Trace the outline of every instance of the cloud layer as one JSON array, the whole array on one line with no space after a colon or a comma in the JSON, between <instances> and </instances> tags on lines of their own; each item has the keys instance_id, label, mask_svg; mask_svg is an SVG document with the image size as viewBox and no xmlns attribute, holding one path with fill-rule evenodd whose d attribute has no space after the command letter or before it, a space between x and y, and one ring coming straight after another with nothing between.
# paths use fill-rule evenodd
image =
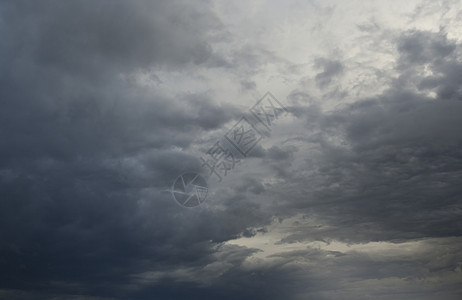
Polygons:
<instances>
[{"instance_id":1,"label":"cloud layer","mask_svg":"<svg viewBox=\"0 0 462 300\"><path fill-rule=\"evenodd\" d=\"M301 3L201 1L96 1L3 1L0 5L0 207L0 299L314 299L460 299L462 266L462 216L460 179L462 175L462 70L461 5L456 1L443 1L437 8L429 1L413 1L391 7L372 1L366 7L355 1L348 5L338 1ZM219 183L210 181L209 200L198 208L186 209L174 203L169 190L176 177L186 171L204 172L199 158L239 120L268 89L286 106L289 114L275 123L269 135Z\"/></svg>"}]
</instances>

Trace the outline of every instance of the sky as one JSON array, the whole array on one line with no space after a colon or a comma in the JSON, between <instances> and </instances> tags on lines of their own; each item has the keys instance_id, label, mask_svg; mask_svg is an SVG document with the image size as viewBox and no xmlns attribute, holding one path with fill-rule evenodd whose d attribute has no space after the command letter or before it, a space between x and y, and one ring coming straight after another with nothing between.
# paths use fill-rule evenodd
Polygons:
<instances>
[{"instance_id":1,"label":"sky","mask_svg":"<svg viewBox=\"0 0 462 300\"><path fill-rule=\"evenodd\" d=\"M194 1L101 0L61 1L0 0L0 299L18 300L273 299L299 300L358 299L434 299L457 300L462 298L462 2L449 0L367 1L312 0ZM184 174L199 174L208 187L207 198L199 205L184 208L174 197L175 182ZM249 151L240 156L229 140L242 123L259 136L257 140L248 139ZM251 111L269 97L280 113L260 122ZM217 171L203 162L219 154L229 162L218 180Z\"/></svg>"}]
</instances>

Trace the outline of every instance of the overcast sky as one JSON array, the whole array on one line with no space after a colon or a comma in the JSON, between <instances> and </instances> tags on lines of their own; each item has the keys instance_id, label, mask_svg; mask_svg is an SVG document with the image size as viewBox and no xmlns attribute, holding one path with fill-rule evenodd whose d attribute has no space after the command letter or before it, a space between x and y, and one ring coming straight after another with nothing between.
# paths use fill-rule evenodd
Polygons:
<instances>
[{"instance_id":1,"label":"overcast sky","mask_svg":"<svg viewBox=\"0 0 462 300\"><path fill-rule=\"evenodd\" d=\"M433 299L462 300L462 2L449 0L350 1L264 1L121 1L117 0L47 1L0 0L0 300L212 299L347 299ZM204 172L201 159L244 116L251 121L250 108L269 91L287 110L247 155L219 181L210 176L208 197L203 204L189 209L177 204L170 190L177 177L185 172Z\"/></svg>"}]
</instances>

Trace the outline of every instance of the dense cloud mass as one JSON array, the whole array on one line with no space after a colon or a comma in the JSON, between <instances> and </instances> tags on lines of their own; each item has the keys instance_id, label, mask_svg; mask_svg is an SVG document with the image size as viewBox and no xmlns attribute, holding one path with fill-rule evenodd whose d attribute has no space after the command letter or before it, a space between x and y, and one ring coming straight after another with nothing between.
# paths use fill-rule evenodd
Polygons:
<instances>
[{"instance_id":1,"label":"dense cloud mass","mask_svg":"<svg viewBox=\"0 0 462 300\"><path fill-rule=\"evenodd\" d=\"M0 238L0 299L73 299L78 300L142 299L458 299L462 298L462 38L462 5L457 1L413 1L385 6L383 2L299 1L228 2L224 1L4 1L0 1ZM192 208L181 207L172 197L171 185L182 172L207 172L200 158L244 116L252 121L250 109L268 90L284 105L288 113L278 117L254 149L218 182L210 177L207 202Z\"/></svg>"}]
</instances>

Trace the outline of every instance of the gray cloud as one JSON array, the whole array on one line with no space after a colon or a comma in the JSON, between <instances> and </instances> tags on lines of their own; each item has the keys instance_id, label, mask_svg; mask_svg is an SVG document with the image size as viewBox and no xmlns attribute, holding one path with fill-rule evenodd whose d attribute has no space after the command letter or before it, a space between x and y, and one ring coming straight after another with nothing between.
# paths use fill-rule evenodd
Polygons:
<instances>
[{"instance_id":1,"label":"gray cloud","mask_svg":"<svg viewBox=\"0 0 462 300\"><path fill-rule=\"evenodd\" d=\"M176 79L202 78L203 72L228 71L238 90L253 91L263 82L256 79L266 66L289 66L289 61L255 41L238 43L240 37L232 36L212 2L160 1L37 2L5 1L0 4L0 125L0 299L251 299L357 299L355 292L369 285L376 299L391 299L374 280L394 284L393 278L408 278L411 284L422 284L426 275L433 280L428 292L408 285L400 286L396 296L433 299L442 295L451 300L461 290L456 285L460 270L460 190L458 182L461 175L461 77L460 45L443 32L407 31L396 37L396 65L390 86L376 96L354 99L335 110L325 110L311 90L296 89L287 97L291 119L253 150L226 183L216 186L208 203L190 211L176 205L167 189L181 172L201 169L196 150L209 148L209 142L242 115L236 105L216 102L209 86L201 92L184 92L193 84ZM294 216L317 223L309 226L294 224L277 243L282 246L318 241L356 244L378 242L391 244L422 243L422 250L412 256L379 257L353 251L343 252L307 246L300 250L275 253L262 260L254 258L264 250L227 243L242 237L250 241L274 234L268 227L276 221L280 223ZM314 82L323 91L348 73L341 58L317 58ZM359 25L360 31L379 32L382 27L371 21L371 25ZM219 51L216 42L233 45L229 51ZM174 77L173 91L165 87L166 77ZM347 278L354 282L343 290Z\"/></svg>"},{"instance_id":2,"label":"gray cloud","mask_svg":"<svg viewBox=\"0 0 462 300\"><path fill-rule=\"evenodd\" d=\"M457 181L460 176L461 161L460 116L462 108L461 103L451 95L438 93L436 99L426 96L424 87L419 91L413 91L413 82L421 82L422 78L417 71L424 63L439 69L438 76L452 78L453 69L457 69L461 64L457 57L444 50L442 55L452 67L446 69L435 61L435 55L424 56L419 61L408 57L408 48L401 47L410 40L414 41L423 36L429 45L444 44L444 49L455 49L460 46L440 35L421 32L411 32L403 35L398 42L400 53L398 68L407 81L399 80L389 89L375 98L360 100L341 109L316 116L307 113L297 115L306 119L314 134L315 148L318 154L312 165L305 166L313 171L308 173L305 168L287 171L290 175L288 181L298 182L290 186L292 191L306 190L303 186L312 187L304 199L296 195L287 204L298 210L308 209L312 213L318 214L331 226L315 233L301 229L286 241L297 240L306 238L312 240L330 238L352 242L358 242L370 240L396 240L429 236L436 237L457 236L460 229L460 201L457 195L461 193ZM440 85L435 86L436 91L447 83L443 80ZM402 69L402 64L408 64L407 68Z\"/></svg>"},{"instance_id":3,"label":"gray cloud","mask_svg":"<svg viewBox=\"0 0 462 300\"><path fill-rule=\"evenodd\" d=\"M333 78L341 74L343 70L343 66L341 62L337 60L332 60L323 58L319 58L315 60L315 68L321 68L322 72L318 73L315 78L317 84L320 88L324 88L328 86L332 82Z\"/></svg>"},{"instance_id":4,"label":"gray cloud","mask_svg":"<svg viewBox=\"0 0 462 300\"><path fill-rule=\"evenodd\" d=\"M240 233L240 229L214 229L212 234L192 236L177 226L174 215L182 214L165 191L177 175L185 170L200 167L197 158L180 151L170 151L172 147L187 148L199 133L217 129L237 115L235 107L213 103L206 94L188 94L175 98L138 85L129 79L132 73L155 68L179 69L204 62L214 55L205 37L221 26L205 1L194 5L176 2L139 2L133 5L122 2L77 3L73 2L66 4L50 1L40 3L4 2L1 6L2 33L9 43L2 42L0 50L2 72L0 77L2 108L0 115L2 122L0 149L1 189L1 256L9 258L1 261L1 288L42 291L46 293L91 294L97 296L124 296L126 274L142 272L144 257L160 267L174 261L185 253L185 261L193 261L209 252L212 246L206 240L223 240ZM214 216L204 211L190 214L193 219L205 214L203 221ZM196 222L186 216L179 222ZM154 226L159 232L151 232Z\"/></svg>"}]
</instances>

